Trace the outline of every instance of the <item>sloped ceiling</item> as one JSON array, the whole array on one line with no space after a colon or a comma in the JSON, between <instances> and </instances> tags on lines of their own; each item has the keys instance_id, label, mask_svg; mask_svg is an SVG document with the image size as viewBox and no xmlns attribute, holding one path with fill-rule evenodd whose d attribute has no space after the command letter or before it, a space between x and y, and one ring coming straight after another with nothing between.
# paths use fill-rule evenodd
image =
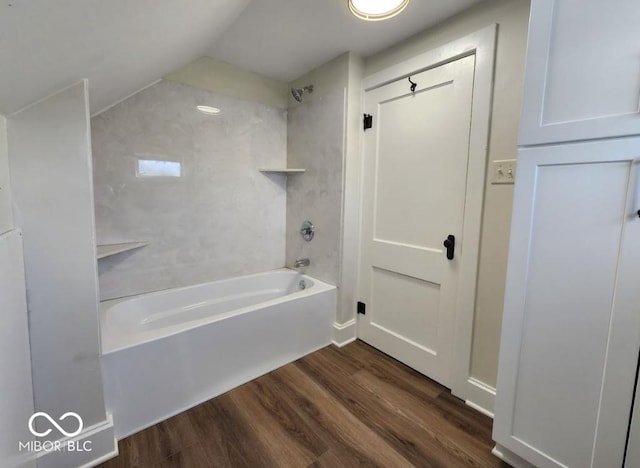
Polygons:
<instances>
[{"instance_id":1,"label":"sloped ceiling","mask_svg":"<svg viewBox=\"0 0 640 468\"><path fill-rule=\"evenodd\" d=\"M83 78L89 78L91 111L95 112L116 102L183 65L205 54L220 35L246 6L249 0L4 0L0 5L0 114L7 115L55 91Z\"/></svg>"},{"instance_id":2,"label":"sloped ceiling","mask_svg":"<svg viewBox=\"0 0 640 468\"><path fill-rule=\"evenodd\" d=\"M368 56L418 32L432 26L481 0L412 0L403 13L388 21L371 23L359 20L348 13L347 0L205 0L5 0L0 3L0 114L8 115L83 78L89 78L91 112L95 113L113 104L197 58L207 55L287 83L346 51L352 51Z\"/></svg>"},{"instance_id":3,"label":"sloped ceiling","mask_svg":"<svg viewBox=\"0 0 640 468\"><path fill-rule=\"evenodd\" d=\"M344 52L351 51L368 56L386 48L418 32L428 28L481 1L479 0L411 0L404 12L394 18L380 22L368 22L357 19L348 11L347 0L253 0L210 50L209 55L241 67L282 81L289 82Z\"/></svg>"}]
</instances>

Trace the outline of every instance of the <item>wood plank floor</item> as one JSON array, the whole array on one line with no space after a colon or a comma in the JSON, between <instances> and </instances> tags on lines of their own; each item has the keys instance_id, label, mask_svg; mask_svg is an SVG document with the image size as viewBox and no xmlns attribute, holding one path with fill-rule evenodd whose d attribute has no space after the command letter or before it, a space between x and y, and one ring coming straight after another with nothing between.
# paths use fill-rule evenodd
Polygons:
<instances>
[{"instance_id":1,"label":"wood plank floor","mask_svg":"<svg viewBox=\"0 0 640 468\"><path fill-rule=\"evenodd\" d=\"M395 467L509 467L491 455L491 419L473 410L454 397L445 388L360 341L342 348L328 347L121 441L119 445L120 455L100 466L105 468L162 467L327 467L331 468L364 466Z\"/></svg>"}]
</instances>

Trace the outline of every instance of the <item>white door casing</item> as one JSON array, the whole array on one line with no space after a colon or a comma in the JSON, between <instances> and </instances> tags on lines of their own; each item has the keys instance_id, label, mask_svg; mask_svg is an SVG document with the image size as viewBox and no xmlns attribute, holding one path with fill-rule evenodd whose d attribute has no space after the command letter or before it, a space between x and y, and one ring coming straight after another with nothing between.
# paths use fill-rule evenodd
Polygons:
<instances>
[{"instance_id":1,"label":"white door casing","mask_svg":"<svg viewBox=\"0 0 640 468\"><path fill-rule=\"evenodd\" d=\"M411 92L409 80L400 80L368 92L366 98L365 111L373 116L373 127L365 135L364 203L361 273L361 291L367 305L367 314L359 321L360 338L447 386L451 386L451 358L453 350L456 298L459 270L455 253L460 254L460 249L454 249L454 258L448 261L443 242L451 234L461 243L467 173L472 92L475 57L472 55L413 76L411 80L417 84L415 92Z\"/></svg>"}]
</instances>

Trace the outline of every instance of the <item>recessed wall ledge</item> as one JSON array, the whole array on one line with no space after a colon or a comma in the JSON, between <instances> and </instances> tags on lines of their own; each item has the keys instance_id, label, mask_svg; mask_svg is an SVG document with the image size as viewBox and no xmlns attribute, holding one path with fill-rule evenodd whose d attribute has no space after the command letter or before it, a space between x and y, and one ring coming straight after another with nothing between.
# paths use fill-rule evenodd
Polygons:
<instances>
[{"instance_id":1,"label":"recessed wall ledge","mask_svg":"<svg viewBox=\"0 0 640 468\"><path fill-rule=\"evenodd\" d=\"M263 173L271 173L290 174L294 174L303 173L307 170L300 168L260 168L259 171Z\"/></svg>"},{"instance_id":2,"label":"recessed wall ledge","mask_svg":"<svg viewBox=\"0 0 640 468\"><path fill-rule=\"evenodd\" d=\"M145 246L149 244L149 242L143 241L136 242L129 242L114 244L103 244L97 246L97 260L104 258L128 251L140 248Z\"/></svg>"}]
</instances>

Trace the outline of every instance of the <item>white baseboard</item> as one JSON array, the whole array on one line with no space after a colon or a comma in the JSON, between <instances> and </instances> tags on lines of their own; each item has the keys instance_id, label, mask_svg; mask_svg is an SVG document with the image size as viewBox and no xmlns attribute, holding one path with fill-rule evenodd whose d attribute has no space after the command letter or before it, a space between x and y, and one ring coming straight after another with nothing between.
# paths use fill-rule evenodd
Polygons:
<instances>
[{"instance_id":1,"label":"white baseboard","mask_svg":"<svg viewBox=\"0 0 640 468\"><path fill-rule=\"evenodd\" d=\"M505 448L498 444L492 449L492 454L503 461L515 468L535 468L535 466L529 463L517 455Z\"/></svg>"},{"instance_id":2,"label":"white baseboard","mask_svg":"<svg viewBox=\"0 0 640 468\"><path fill-rule=\"evenodd\" d=\"M492 418L494 417L494 412L496 389L483 382L480 381L472 377L470 377L467 382L467 393L466 404L480 412Z\"/></svg>"},{"instance_id":3,"label":"white baseboard","mask_svg":"<svg viewBox=\"0 0 640 468\"><path fill-rule=\"evenodd\" d=\"M74 437L61 439L57 442L66 447L72 441L76 447L91 449L84 451L72 451L62 450L43 452L39 452L37 456L37 464L38 468L88 468L96 466L118 455L118 447L114 432L113 420L109 413L106 420L92 426L86 428L78 435Z\"/></svg>"},{"instance_id":4,"label":"white baseboard","mask_svg":"<svg viewBox=\"0 0 640 468\"><path fill-rule=\"evenodd\" d=\"M333 344L339 347L342 347L356 340L357 323L355 319L353 319L343 324L340 324L336 322L333 323L334 333Z\"/></svg>"}]
</instances>

